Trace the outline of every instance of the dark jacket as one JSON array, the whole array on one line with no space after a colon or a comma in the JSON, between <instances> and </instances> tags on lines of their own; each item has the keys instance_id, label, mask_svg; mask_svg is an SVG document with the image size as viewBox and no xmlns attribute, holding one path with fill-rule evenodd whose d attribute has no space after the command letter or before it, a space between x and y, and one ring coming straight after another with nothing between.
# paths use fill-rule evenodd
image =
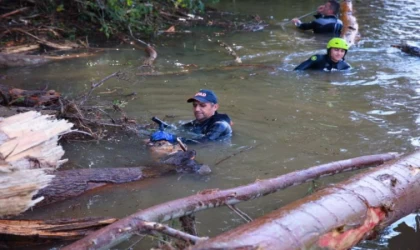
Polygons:
<instances>
[{"instance_id":1,"label":"dark jacket","mask_svg":"<svg viewBox=\"0 0 420 250\"><path fill-rule=\"evenodd\" d=\"M296 67L294 70L305 70L309 69L314 70L319 70L330 71L334 69L337 70L346 70L351 68L351 66L343 60L340 61L336 63L332 61L328 55L327 54L321 55L318 54L313 56Z\"/></svg>"},{"instance_id":2,"label":"dark jacket","mask_svg":"<svg viewBox=\"0 0 420 250\"><path fill-rule=\"evenodd\" d=\"M343 25L342 21L335 16L333 15L329 16L315 15L315 20L309 23L302 23L296 27L302 30L308 30L312 29L314 33L332 34L337 37L339 37L342 29Z\"/></svg>"},{"instance_id":3,"label":"dark jacket","mask_svg":"<svg viewBox=\"0 0 420 250\"><path fill-rule=\"evenodd\" d=\"M185 129L198 135L196 138L188 139L185 140L186 142L191 141L205 142L206 141L217 141L226 139L230 138L232 134L231 121L228 115L224 114L219 114L217 111L212 117L201 123L196 120L187 123L181 126Z\"/></svg>"}]
</instances>

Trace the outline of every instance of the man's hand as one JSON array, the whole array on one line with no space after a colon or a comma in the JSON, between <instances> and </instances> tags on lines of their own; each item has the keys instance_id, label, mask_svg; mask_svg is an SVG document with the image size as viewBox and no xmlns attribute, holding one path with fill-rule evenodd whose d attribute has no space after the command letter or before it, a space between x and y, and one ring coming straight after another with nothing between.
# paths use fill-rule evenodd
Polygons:
<instances>
[{"instance_id":1,"label":"man's hand","mask_svg":"<svg viewBox=\"0 0 420 250\"><path fill-rule=\"evenodd\" d=\"M177 136L173 134L171 134L160 130L155 132L150 136L150 141L154 142L162 140L165 140L169 142L174 143L177 141Z\"/></svg>"},{"instance_id":2,"label":"man's hand","mask_svg":"<svg viewBox=\"0 0 420 250\"><path fill-rule=\"evenodd\" d=\"M293 18L291 21L293 22L295 26L299 26L301 23L301 21L297 18Z\"/></svg>"},{"instance_id":3,"label":"man's hand","mask_svg":"<svg viewBox=\"0 0 420 250\"><path fill-rule=\"evenodd\" d=\"M326 5L321 5L317 7L317 11L319 14L323 14L323 13L325 6Z\"/></svg>"}]
</instances>

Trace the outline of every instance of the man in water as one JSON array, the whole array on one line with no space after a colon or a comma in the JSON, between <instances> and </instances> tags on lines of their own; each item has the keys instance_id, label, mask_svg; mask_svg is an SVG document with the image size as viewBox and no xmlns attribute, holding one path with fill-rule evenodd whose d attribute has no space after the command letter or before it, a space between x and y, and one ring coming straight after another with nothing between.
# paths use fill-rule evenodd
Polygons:
<instances>
[{"instance_id":1,"label":"man in water","mask_svg":"<svg viewBox=\"0 0 420 250\"><path fill-rule=\"evenodd\" d=\"M339 12L340 8L340 4L335 0L328 0L325 4L318 7L317 10L318 14L314 16L315 20L311 22L307 23L303 23L297 18L292 19L292 21L299 29L304 30L313 30L314 33L328 34L332 34L336 37L339 37L343 26L342 21L338 17Z\"/></svg>"},{"instance_id":2,"label":"man in water","mask_svg":"<svg viewBox=\"0 0 420 250\"><path fill-rule=\"evenodd\" d=\"M217 111L219 107L217 95L211 90L202 89L192 97L187 100L187 102L192 104L195 120L182 125L182 128L197 135L197 136L191 139L187 139L183 138L182 140L186 142L196 142L219 141L229 139L232 135L231 120L228 115L218 113ZM178 136L162 131L157 131L151 135L150 140L153 141L166 140L170 142L176 142Z\"/></svg>"},{"instance_id":3,"label":"man in water","mask_svg":"<svg viewBox=\"0 0 420 250\"><path fill-rule=\"evenodd\" d=\"M313 56L296 67L294 70L308 70L306 69L319 70L329 71L338 70L346 70L352 67L348 63L344 61L349 47L347 43L344 39L340 38L332 38L327 45L327 54L319 55L313 55Z\"/></svg>"}]
</instances>

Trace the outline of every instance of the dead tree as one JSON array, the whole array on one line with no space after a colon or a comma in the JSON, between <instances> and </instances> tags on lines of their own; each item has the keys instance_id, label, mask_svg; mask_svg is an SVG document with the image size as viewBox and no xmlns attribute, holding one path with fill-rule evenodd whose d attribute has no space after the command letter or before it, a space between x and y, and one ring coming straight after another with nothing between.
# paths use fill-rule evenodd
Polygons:
<instances>
[{"instance_id":1,"label":"dead tree","mask_svg":"<svg viewBox=\"0 0 420 250\"><path fill-rule=\"evenodd\" d=\"M312 179L334 174L345 171L351 170L382 163L395 158L396 154L383 154L379 155L365 156L331 163L318 166L303 170L297 171L274 178L263 180L258 180L254 183L244 186L223 190L204 190L195 195L157 205L140 211L102 229L62 249L92 249L107 248L117 244L121 241L137 233L148 233L151 231L149 224L162 222L177 218L210 208L228 205L233 206L238 203L264 196L277 191L291 186L300 184ZM202 238L195 238L196 242L204 239Z\"/></svg>"},{"instance_id":2,"label":"dead tree","mask_svg":"<svg viewBox=\"0 0 420 250\"><path fill-rule=\"evenodd\" d=\"M191 249L305 249L348 249L364 239L373 235L378 231L389 225L393 222L413 212L420 207L420 150L396 162L392 162L358 175L344 182L331 186L270 213L251 222L199 244Z\"/></svg>"}]
</instances>

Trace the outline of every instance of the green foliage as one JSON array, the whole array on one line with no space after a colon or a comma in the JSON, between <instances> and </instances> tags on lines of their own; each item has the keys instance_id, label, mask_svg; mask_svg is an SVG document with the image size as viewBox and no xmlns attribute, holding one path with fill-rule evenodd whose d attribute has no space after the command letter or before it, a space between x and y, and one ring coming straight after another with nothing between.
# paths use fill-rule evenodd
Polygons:
<instances>
[{"instance_id":1,"label":"green foliage","mask_svg":"<svg viewBox=\"0 0 420 250\"><path fill-rule=\"evenodd\" d=\"M130 28L134 32L152 33L156 30L158 25L156 20L159 18L159 11L163 8L168 12L168 8L174 10L182 8L189 12L203 12L205 4L218 2L220 0L159 0L155 1L147 0L69 0L65 1L61 0L37 0L36 4L38 11L51 15L55 14L71 16L77 16L79 21L92 23L98 25L100 30L108 37L119 32L126 32Z\"/></svg>"}]
</instances>

